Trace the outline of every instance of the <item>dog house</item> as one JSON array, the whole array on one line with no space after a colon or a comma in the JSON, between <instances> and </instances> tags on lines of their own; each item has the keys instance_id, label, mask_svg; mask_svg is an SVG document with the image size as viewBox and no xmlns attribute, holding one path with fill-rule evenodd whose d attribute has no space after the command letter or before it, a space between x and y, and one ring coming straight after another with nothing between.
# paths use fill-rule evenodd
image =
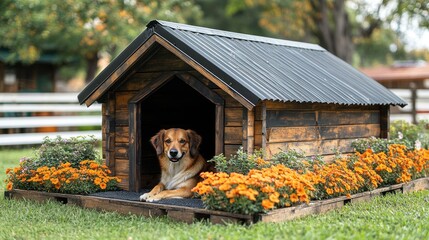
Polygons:
<instances>
[{"instance_id":1,"label":"dog house","mask_svg":"<svg viewBox=\"0 0 429 240\"><path fill-rule=\"evenodd\" d=\"M122 188L131 191L138 191L157 182L160 172L156 155L149 142L150 137L161 129L175 127L196 130L202 137L201 153L207 159L223 152L227 157L241 146L248 151L263 148L268 158L280 150L299 149L309 155L320 154L331 157L335 151L351 152L350 144L353 140L372 136L387 138L389 126L389 105L405 106L404 101L376 82L317 45L242 34L156 20L149 23L146 30L142 33L92 81L82 91L78 97L81 104L90 105L95 102L102 103L102 115L103 157L113 173L122 179Z\"/></svg>"}]
</instances>

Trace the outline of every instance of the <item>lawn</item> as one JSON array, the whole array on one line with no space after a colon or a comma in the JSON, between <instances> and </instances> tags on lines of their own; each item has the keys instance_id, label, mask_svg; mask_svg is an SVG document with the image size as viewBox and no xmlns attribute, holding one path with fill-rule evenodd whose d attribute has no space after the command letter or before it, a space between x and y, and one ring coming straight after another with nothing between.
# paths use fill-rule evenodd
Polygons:
<instances>
[{"instance_id":1,"label":"lawn","mask_svg":"<svg viewBox=\"0 0 429 240\"><path fill-rule=\"evenodd\" d=\"M125 216L113 213L92 211L53 202L42 204L26 201L10 201L0 197L0 239L429 239L429 191L422 191L411 194L399 194L376 198L370 202L348 205L340 210L321 215L308 217L283 223L260 223L249 226L235 225L215 225L205 222L198 222L190 225L172 221L165 217L152 219L130 215ZM4 193L5 168L17 165L21 157L31 155L31 150L0 150L0 190Z\"/></svg>"}]
</instances>

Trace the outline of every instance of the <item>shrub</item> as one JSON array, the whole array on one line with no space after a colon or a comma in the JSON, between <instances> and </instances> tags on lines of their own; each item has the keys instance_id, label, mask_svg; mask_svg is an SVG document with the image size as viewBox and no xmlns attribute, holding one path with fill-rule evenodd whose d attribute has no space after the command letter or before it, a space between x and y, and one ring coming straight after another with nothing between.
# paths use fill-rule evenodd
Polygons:
<instances>
[{"instance_id":1,"label":"shrub","mask_svg":"<svg viewBox=\"0 0 429 240\"><path fill-rule=\"evenodd\" d=\"M364 139L360 139L353 141L351 145L354 149L356 151L360 153L364 153L367 149L371 149L374 153L378 153L383 152L387 154L389 150L389 146L393 144L400 144L405 146L409 149L414 149L414 142L410 141L407 139L402 138L402 139L397 138L388 140L389 139L385 139L372 137L370 138Z\"/></svg>"},{"instance_id":2,"label":"shrub","mask_svg":"<svg viewBox=\"0 0 429 240\"><path fill-rule=\"evenodd\" d=\"M222 154L213 157L212 159L208 160L208 162L213 162L217 171L227 173L236 173L247 174L250 170L255 169L260 169L264 167L268 166L268 162L263 160L263 155L262 151L256 151L252 154L248 154L248 153L244 151L242 147L240 147L235 155L231 155L230 159L228 159Z\"/></svg>"},{"instance_id":3,"label":"shrub","mask_svg":"<svg viewBox=\"0 0 429 240\"><path fill-rule=\"evenodd\" d=\"M60 136L55 137L57 138L52 139L48 137L45 137L39 149L36 149L34 161L30 163L35 165L31 168L33 168L45 166L49 167L58 166L62 163L70 163L72 167L79 167L80 162L86 159L99 160L100 155L96 148L98 141L92 136L85 137L85 136L72 137L68 139L61 138Z\"/></svg>"},{"instance_id":4,"label":"shrub","mask_svg":"<svg viewBox=\"0 0 429 240\"><path fill-rule=\"evenodd\" d=\"M215 167L218 172L247 174L250 170L255 169L260 169L281 164L289 168L297 170L304 172L308 170L311 170L315 167L321 167L324 163L320 156L315 156L307 157L301 152L294 150L282 151L273 155L272 159L268 161L264 160L263 154L262 150L256 151L252 154L245 152L241 146L235 154L231 155L230 159L228 159L222 154L213 157L209 162L215 162Z\"/></svg>"},{"instance_id":5,"label":"shrub","mask_svg":"<svg viewBox=\"0 0 429 240\"><path fill-rule=\"evenodd\" d=\"M420 142L421 147L427 149L429 146L429 129L428 131L429 124L429 120L422 120L417 124L413 124L402 120L393 121L390 125L390 139L404 139L415 145L416 141Z\"/></svg>"}]
</instances>

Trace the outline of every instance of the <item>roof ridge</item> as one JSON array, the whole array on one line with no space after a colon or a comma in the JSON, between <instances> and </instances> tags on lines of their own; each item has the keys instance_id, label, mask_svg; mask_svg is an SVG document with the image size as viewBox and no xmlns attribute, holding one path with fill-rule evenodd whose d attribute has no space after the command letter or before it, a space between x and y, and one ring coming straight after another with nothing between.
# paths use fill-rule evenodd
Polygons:
<instances>
[{"instance_id":1,"label":"roof ridge","mask_svg":"<svg viewBox=\"0 0 429 240\"><path fill-rule=\"evenodd\" d=\"M234 32L204 27L190 25L160 20L153 20L147 24L147 28L155 27L153 26L158 25L174 29L187 31L204 34L230 38L248 41L265 43L275 45L285 46L305 49L321 51L327 51L327 50L316 44L294 41L276 38L266 37L248 34Z\"/></svg>"}]
</instances>

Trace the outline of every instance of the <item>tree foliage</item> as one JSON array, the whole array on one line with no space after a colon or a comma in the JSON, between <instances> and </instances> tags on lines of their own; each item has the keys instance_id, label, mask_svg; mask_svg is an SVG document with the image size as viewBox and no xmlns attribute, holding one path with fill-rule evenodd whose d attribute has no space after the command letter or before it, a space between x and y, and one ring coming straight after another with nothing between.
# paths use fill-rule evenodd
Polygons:
<instances>
[{"instance_id":1,"label":"tree foliage","mask_svg":"<svg viewBox=\"0 0 429 240\"><path fill-rule=\"evenodd\" d=\"M91 80L95 74L100 51L106 52L114 56L145 28L145 24L152 19L161 19L181 22L185 22L189 19L197 19L201 17L201 10L190 0L167 0L161 1L139 0L125 0L121 1L115 0L64 0L60 1L50 0L1 0L0 5L0 47L9 49L11 53L7 60L11 62L21 61L27 63L31 63L37 60L43 51L55 51L59 53L63 60L73 57L78 57L85 60L87 67L87 80Z\"/></svg>"}]
</instances>

